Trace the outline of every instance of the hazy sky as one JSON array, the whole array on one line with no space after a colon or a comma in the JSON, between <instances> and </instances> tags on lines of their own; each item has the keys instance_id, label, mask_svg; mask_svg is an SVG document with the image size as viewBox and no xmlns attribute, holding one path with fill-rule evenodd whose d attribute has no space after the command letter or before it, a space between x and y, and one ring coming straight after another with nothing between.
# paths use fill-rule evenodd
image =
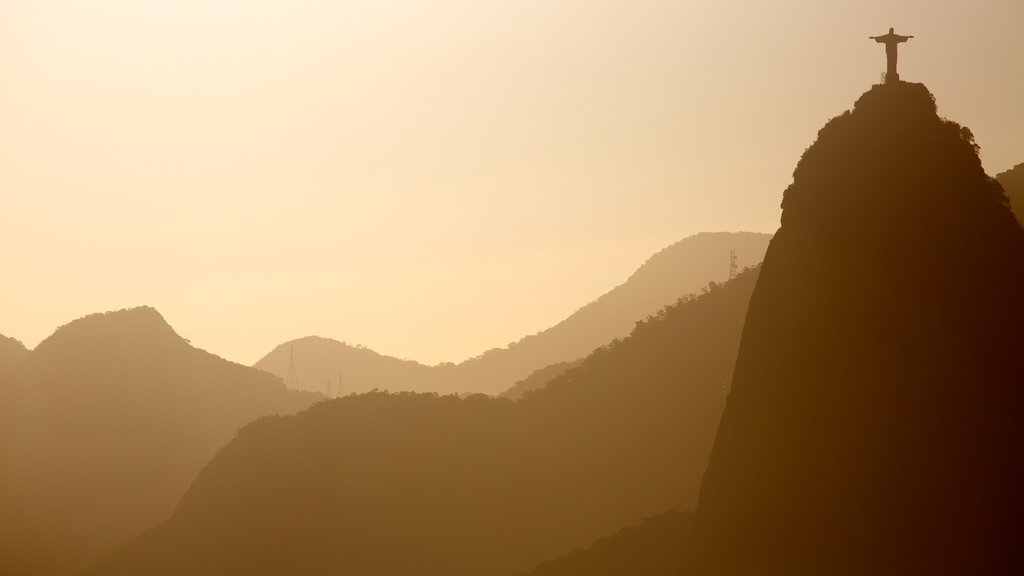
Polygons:
<instances>
[{"instance_id":1,"label":"hazy sky","mask_svg":"<svg viewBox=\"0 0 1024 576\"><path fill-rule=\"evenodd\" d=\"M0 331L33 346L57 326L88 313L145 304L154 306L194 345L247 364L286 339L317 333L425 362L457 361L547 327L620 282L650 254L687 235L706 230L775 230L780 201L797 159L826 120L848 108L884 71L884 48L866 39L889 28L918 37L901 48L901 75L930 86L943 114L973 129L991 175L1024 161L1024 1L851 1L455 0L0 0L0 255L3 261Z\"/></svg>"}]
</instances>

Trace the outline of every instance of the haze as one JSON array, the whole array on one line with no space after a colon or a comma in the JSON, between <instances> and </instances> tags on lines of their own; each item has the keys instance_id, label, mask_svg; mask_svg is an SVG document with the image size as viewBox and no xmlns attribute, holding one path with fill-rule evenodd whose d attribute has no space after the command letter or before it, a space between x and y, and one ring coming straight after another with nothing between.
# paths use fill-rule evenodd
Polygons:
<instances>
[{"instance_id":1,"label":"haze","mask_svg":"<svg viewBox=\"0 0 1024 576\"><path fill-rule=\"evenodd\" d=\"M4 332L32 346L58 325L95 311L151 304L197 346L248 364L283 340L317 333L425 362L457 361L549 326L621 281L649 255L684 236L706 230L775 231L781 194L801 153L826 119L874 82L884 68L884 52L866 38L892 27L917 38L901 52L901 76L941 94L940 111L974 130L989 175L1021 162L1024 140L1024 80L1020 73L1024 2L781 2L380 0L373 2L180 0L176 1L0 1L0 244L5 268L0 320Z\"/></svg>"}]
</instances>

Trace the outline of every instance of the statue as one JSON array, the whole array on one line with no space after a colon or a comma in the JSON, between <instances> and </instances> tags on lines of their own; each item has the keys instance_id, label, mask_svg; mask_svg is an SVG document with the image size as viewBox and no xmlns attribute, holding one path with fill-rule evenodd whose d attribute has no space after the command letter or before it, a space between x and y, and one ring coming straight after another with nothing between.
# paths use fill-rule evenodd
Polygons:
<instances>
[{"instance_id":1,"label":"statue","mask_svg":"<svg viewBox=\"0 0 1024 576\"><path fill-rule=\"evenodd\" d=\"M899 81L899 76L897 70L897 63L898 45L914 37L915 36L902 36L894 33L894 28L890 27L888 34L880 36L874 36L869 38L886 45L887 67L885 78L885 83L894 83Z\"/></svg>"}]
</instances>

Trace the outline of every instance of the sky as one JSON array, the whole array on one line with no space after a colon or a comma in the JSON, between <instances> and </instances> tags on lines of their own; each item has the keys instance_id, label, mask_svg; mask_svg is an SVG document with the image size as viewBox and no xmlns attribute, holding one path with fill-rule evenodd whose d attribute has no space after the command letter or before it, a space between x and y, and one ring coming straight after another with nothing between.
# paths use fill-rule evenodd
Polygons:
<instances>
[{"instance_id":1,"label":"sky","mask_svg":"<svg viewBox=\"0 0 1024 576\"><path fill-rule=\"evenodd\" d=\"M987 170L993 175L1024 161L1023 1L902 1L430 0L0 0L0 332L34 346L58 326L88 313L152 305L193 345L249 365L282 341L317 334L428 363L459 361L549 327L622 281L654 252L693 233L724 230L772 232L778 227L781 197L798 159L827 120L847 109L885 70L884 48L866 38L889 30L917 37L901 47L900 76L929 85L943 115L973 129Z\"/></svg>"}]
</instances>

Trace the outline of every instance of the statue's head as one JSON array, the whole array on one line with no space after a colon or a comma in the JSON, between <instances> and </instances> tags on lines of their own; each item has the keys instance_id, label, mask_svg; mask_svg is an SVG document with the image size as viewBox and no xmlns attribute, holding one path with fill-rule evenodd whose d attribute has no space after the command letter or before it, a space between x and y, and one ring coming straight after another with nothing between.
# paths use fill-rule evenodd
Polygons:
<instances>
[{"instance_id":1,"label":"statue's head","mask_svg":"<svg viewBox=\"0 0 1024 576\"><path fill-rule=\"evenodd\" d=\"M894 32L894 27L890 27L889 32L891 34L895 33Z\"/></svg>"}]
</instances>

